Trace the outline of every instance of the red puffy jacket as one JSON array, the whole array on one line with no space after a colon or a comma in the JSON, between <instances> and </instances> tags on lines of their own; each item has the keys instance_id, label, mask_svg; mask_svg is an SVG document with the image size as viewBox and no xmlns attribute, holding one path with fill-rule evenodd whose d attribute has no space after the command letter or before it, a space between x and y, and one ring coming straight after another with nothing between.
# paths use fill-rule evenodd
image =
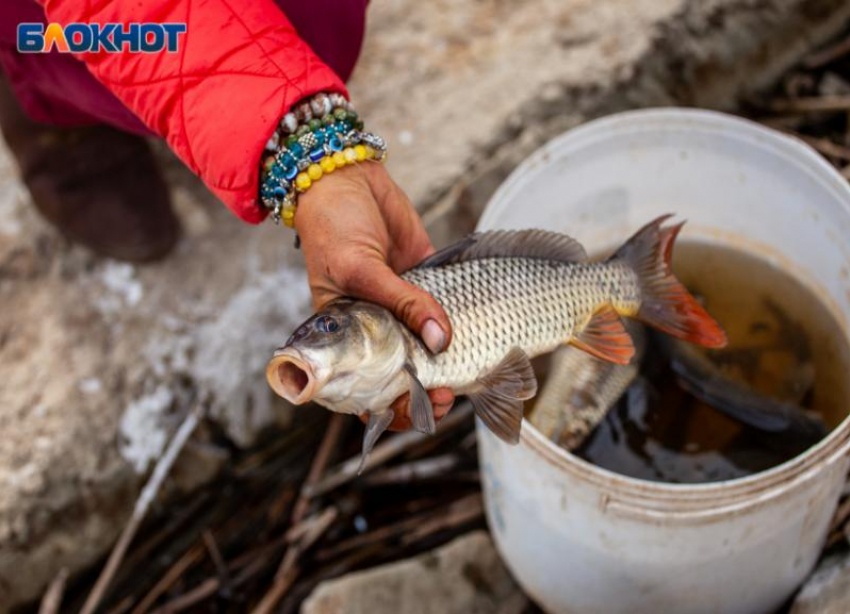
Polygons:
<instances>
[{"instance_id":1,"label":"red puffy jacket","mask_svg":"<svg viewBox=\"0 0 850 614\"><path fill-rule=\"evenodd\" d=\"M303 97L322 91L346 93L342 80L301 40L289 20L272 0L174 0L158 2L139 0L41 0L49 21L64 24L75 22L115 23L142 22L186 22L188 31L181 36L178 53L87 53L78 55L95 77L103 83L153 131L165 138L176 154L187 164L224 203L246 222L259 223L266 215L257 203L258 165L265 144L286 111Z\"/></svg>"}]
</instances>

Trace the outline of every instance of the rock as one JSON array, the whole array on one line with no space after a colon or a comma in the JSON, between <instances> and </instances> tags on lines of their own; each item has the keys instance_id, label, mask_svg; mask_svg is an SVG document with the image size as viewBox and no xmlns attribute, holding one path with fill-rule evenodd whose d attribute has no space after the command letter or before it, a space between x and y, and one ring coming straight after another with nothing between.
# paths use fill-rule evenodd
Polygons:
<instances>
[{"instance_id":1,"label":"rock","mask_svg":"<svg viewBox=\"0 0 850 614\"><path fill-rule=\"evenodd\" d=\"M340 578L321 583L302 605L301 614L394 614L401 612L408 614L491 614L495 612L521 612L526 600L500 559L488 533L478 531L458 538L444 546L411 559L349 574Z\"/></svg>"},{"instance_id":2,"label":"rock","mask_svg":"<svg viewBox=\"0 0 850 614\"><path fill-rule=\"evenodd\" d=\"M97 259L79 247L70 247L36 216L4 150L0 154L0 337L0 425L4 439L0 452L0 613L17 602L36 598L62 565L75 572L101 557L123 527L145 472L158 457L195 395L208 401L213 416L237 445L249 445L263 427L288 424L292 410L268 390L263 368L272 351L311 310L306 279L290 233L272 225L256 228L239 222L172 158L164 156L178 208L187 231L174 255L162 264L139 267ZM190 445L175 469L176 484L183 490L213 476L224 460L220 450Z\"/></svg>"},{"instance_id":3,"label":"rock","mask_svg":"<svg viewBox=\"0 0 850 614\"><path fill-rule=\"evenodd\" d=\"M803 587L793 603L790 614L847 614L850 610L850 551L841 555L834 555L822 561L813 574Z\"/></svg>"},{"instance_id":4,"label":"rock","mask_svg":"<svg viewBox=\"0 0 850 614\"><path fill-rule=\"evenodd\" d=\"M236 220L169 154L161 154L187 234L172 257L160 264L139 268L98 259L64 242L36 216L6 152L0 149L0 374L0 425L4 438L0 451L0 614L18 603L37 597L59 568L79 571L103 555L124 523L143 477L195 395L210 401L212 414L236 445L249 445L263 428L287 423L292 411L268 391L262 372L269 353L310 310L305 276L290 233L269 223L255 229ZM390 170L424 214L437 244L443 244L472 229L487 198L518 161L547 139L588 118L635 106L685 104L730 107L738 94L771 82L788 64L844 27L850 8L843 0L531 0L522 3L389 0L371 5L366 48L351 90L370 127L390 140ZM220 457L204 453L203 470L191 470L180 486L213 474Z\"/></svg>"}]
</instances>

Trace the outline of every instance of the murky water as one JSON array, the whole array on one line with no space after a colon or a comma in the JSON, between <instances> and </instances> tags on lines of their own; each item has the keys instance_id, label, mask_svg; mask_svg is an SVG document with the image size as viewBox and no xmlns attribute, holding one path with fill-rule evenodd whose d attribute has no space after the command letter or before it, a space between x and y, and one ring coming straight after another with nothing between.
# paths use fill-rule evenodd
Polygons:
<instances>
[{"instance_id":1,"label":"murky water","mask_svg":"<svg viewBox=\"0 0 850 614\"><path fill-rule=\"evenodd\" d=\"M670 362L688 350L719 381L734 381L772 401L779 401L832 429L846 416L850 405L850 352L842 329L817 296L787 273L748 253L697 243L678 244L674 259L677 276L704 301L705 306L727 331L731 343L724 349L713 351L677 346L653 334L638 378L575 453L590 462L622 474L650 480L684 483L709 482L740 477L770 468L803 452L821 436L799 430L795 425L772 432L742 424L686 391Z\"/></svg>"}]
</instances>

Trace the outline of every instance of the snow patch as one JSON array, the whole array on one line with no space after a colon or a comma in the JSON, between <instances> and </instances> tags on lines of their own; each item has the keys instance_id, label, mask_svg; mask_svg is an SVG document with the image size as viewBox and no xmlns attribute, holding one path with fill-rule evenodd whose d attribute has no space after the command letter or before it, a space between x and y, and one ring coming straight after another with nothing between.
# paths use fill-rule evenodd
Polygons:
<instances>
[{"instance_id":1,"label":"snow patch","mask_svg":"<svg viewBox=\"0 0 850 614\"><path fill-rule=\"evenodd\" d=\"M97 306L103 314L113 314L126 307L136 307L144 296L143 286L136 276L136 268L129 264L113 261L107 261L101 269L99 277L101 282L108 291L104 295L97 298Z\"/></svg>"},{"instance_id":2,"label":"snow patch","mask_svg":"<svg viewBox=\"0 0 850 614\"><path fill-rule=\"evenodd\" d=\"M128 405L121 420L119 431L122 441L119 447L120 453L125 460L132 465L137 473L144 473L152 462L159 458L166 446L168 435L166 415L174 400L174 394L164 386L159 386L151 393L135 400Z\"/></svg>"}]
</instances>

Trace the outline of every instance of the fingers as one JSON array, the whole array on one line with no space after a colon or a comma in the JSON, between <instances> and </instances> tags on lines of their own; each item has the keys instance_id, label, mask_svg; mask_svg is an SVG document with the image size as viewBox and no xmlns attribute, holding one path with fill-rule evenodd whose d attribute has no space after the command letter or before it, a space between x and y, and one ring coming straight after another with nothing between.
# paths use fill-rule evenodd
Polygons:
<instances>
[{"instance_id":1,"label":"fingers","mask_svg":"<svg viewBox=\"0 0 850 614\"><path fill-rule=\"evenodd\" d=\"M374 258L368 262L360 262L358 268L353 268L345 282L346 289L353 295L378 304L392 311L396 318L402 321L413 331L419 334L425 344L432 353L438 353L446 349L450 343L451 327L448 317L442 307L430 294L400 278L389 266Z\"/></svg>"},{"instance_id":2,"label":"fingers","mask_svg":"<svg viewBox=\"0 0 850 614\"><path fill-rule=\"evenodd\" d=\"M391 406L395 414L395 417L388 430L397 431L404 431L408 430L412 427L412 423L409 406L409 393L403 393ZM433 407L435 420L438 422L449 412L455 401L455 397L451 389L447 388L439 388L428 392ZM369 419L365 416L360 416L361 421L365 422Z\"/></svg>"}]
</instances>

